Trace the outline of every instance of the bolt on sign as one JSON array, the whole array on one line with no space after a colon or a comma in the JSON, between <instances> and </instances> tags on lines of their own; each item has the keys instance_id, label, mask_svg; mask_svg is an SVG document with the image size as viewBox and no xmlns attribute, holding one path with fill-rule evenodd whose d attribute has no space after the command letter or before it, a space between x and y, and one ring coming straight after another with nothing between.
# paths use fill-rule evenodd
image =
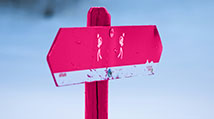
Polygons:
<instances>
[{"instance_id":1,"label":"bolt on sign","mask_svg":"<svg viewBox=\"0 0 214 119\"><path fill-rule=\"evenodd\" d=\"M148 25L146 26L101 26L97 27L67 28L60 28L58 32L48 55L47 59L54 79L57 86L60 86L76 84L93 81L107 80L120 79L127 78L140 75L154 75L154 65L159 62L162 50L161 40L156 25Z\"/></svg>"}]
</instances>

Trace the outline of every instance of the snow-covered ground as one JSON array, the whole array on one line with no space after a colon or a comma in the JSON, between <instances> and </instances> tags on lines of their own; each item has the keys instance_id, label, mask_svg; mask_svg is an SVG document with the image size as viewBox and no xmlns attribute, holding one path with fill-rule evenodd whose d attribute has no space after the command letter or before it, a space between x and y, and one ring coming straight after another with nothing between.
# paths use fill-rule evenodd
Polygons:
<instances>
[{"instance_id":1,"label":"snow-covered ground","mask_svg":"<svg viewBox=\"0 0 214 119\"><path fill-rule=\"evenodd\" d=\"M109 89L109 119L184 119L214 119L214 113L214 52L214 37L213 32L214 22L214 1L180 0L181 1L172 0L164 0L160 1L156 0L145 1L139 0L126 1L104 0L82 0L72 5L68 5L62 10L57 12L51 17L45 17L37 11L29 11L25 8L15 8L11 6L1 6L0 9L0 103L0 117L3 119L45 119L49 118L54 119L84 119L84 85L79 85L68 87L56 88L46 62L46 55L60 26L61 27L69 27L86 26L86 17L88 9L92 6L105 6L111 14L112 20L112 25L134 25L157 24L162 39L163 47L163 52L159 66L158 74L155 80L145 80L139 79L111 81Z\"/></svg>"}]
</instances>

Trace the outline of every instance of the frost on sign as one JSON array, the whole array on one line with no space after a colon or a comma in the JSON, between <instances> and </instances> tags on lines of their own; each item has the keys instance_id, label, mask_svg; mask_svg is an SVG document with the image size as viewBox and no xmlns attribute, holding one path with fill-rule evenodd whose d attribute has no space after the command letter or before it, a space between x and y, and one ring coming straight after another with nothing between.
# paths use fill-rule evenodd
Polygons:
<instances>
[{"instance_id":1,"label":"frost on sign","mask_svg":"<svg viewBox=\"0 0 214 119\"><path fill-rule=\"evenodd\" d=\"M106 26L104 27L96 27L74 28L61 28L58 33L52 46L49 52L47 57L48 63L54 78L55 82L57 86L62 86L76 84L93 81L108 80L121 79L138 76L143 76L154 75L155 71L156 64L159 62L162 50L162 46L158 32L156 26L120 26L114 27Z\"/></svg>"},{"instance_id":2,"label":"frost on sign","mask_svg":"<svg viewBox=\"0 0 214 119\"><path fill-rule=\"evenodd\" d=\"M85 70L70 72L66 72L56 73L54 74L59 85L63 85L84 83L85 81L92 82L90 81L108 80L120 79L129 78L137 76L145 76L154 75L156 71L156 63L145 63L147 64L133 65L126 66L114 67L102 68Z\"/></svg>"}]
</instances>

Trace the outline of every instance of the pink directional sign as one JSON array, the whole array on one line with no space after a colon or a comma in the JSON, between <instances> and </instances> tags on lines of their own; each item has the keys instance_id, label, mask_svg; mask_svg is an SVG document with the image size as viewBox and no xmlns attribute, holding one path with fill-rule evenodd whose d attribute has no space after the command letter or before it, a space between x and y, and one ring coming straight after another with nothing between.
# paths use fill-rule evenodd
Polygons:
<instances>
[{"instance_id":1,"label":"pink directional sign","mask_svg":"<svg viewBox=\"0 0 214 119\"><path fill-rule=\"evenodd\" d=\"M49 52L47 57L48 63L57 86L62 86L76 84L93 81L106 80L125 78L140 75L154 75L154 64L159 62L162 50L162 46L159 34L157 29L155 25L149 25L147 26L100 26L92 27L70 28L60 28Z\"/></svg>"}]
</instances>

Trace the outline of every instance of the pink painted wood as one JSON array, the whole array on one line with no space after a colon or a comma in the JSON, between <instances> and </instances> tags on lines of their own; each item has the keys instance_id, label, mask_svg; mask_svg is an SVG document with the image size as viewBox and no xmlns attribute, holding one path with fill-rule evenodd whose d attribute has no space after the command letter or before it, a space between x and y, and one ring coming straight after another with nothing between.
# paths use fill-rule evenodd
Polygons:
<instances>
[{"instance_id":1,"label":"pink painted wood","mask_svg":"<svg viewBox=\"0 0 214 119\"><path fill-rule=\"evenodd\" d=\"M85 119L108 119L108 80L106 81L86 82L85 85ZM110 14L109 14L105 8L101 7L94 7L89 10L87 18L87 25L88 27L93 26L110 26L111 22Z\"/></svg>"},{"instance_id":2,"label":"pink painted wood","mask_svg":"<svg viewBox=\"0 0 214 119\"><path fill-rule=\"evenodd\" d=\"M101 7L94 7L89 10L87 18L87 27L69 28L60 28L55 39L47 56L47 61L54 79L56 86L59 86L72 85L69 83L64 85L64 81L60 79L64 77L74 78L78 77L67 76L68 72L87 70L120 66L134 65L141 64L145 64L147 61L150 62L158 63L160 59L162 51L162 46L160 37L157 29L155 25L137 26L111 26L111 20L110 15L105 8ZM108 119L108 79L103 81L87 82L83 81L78 83L85 83L85 119ZM102 60L97 61L97 55L99 48L97 44L99 40L97 39L99 35L102 36L103 41L102 47L100 47L102 55ZM62 83L59 85L55 76L63 76L59 79Z\"/></svg>"}]
</instances>

